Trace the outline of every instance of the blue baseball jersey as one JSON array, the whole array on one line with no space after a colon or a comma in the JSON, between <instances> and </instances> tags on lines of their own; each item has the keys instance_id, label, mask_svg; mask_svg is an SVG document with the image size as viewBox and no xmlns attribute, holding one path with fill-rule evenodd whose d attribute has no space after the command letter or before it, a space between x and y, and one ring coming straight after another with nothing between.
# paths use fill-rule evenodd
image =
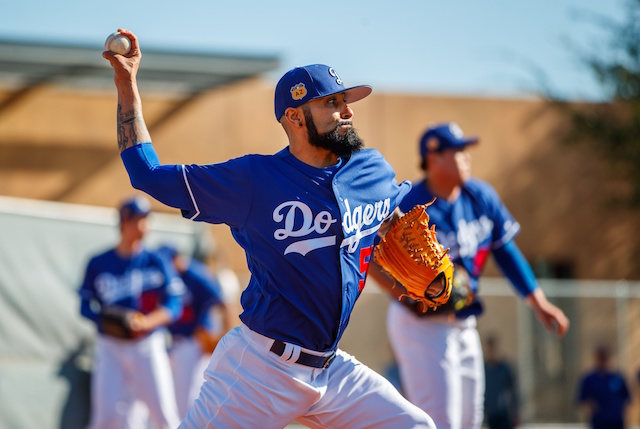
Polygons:
<instances>
[{"instance_id":1,"label":"blue baseball jersey","mask_svg":"<svg viewBox=\"0 0 640 429\"><path fill-rule=\"evenodd\" d=\"M157 255L144 249L130 257L122 257L112 249L91 258L87 266L83 282L79 291L82 303L81 311L84 316L95 322L99 320L100 308L115 306L133 309L148 314L160 306L166 307L175 319L180 316L182 307L181 297L184 291L184 285L173 268Z\"/></svg>"},{"instance_id":2,"label":"blue baseball jersey","mask_svg":"<svg viewBox=\"0 0 640 429\"><path fill-rule=\"evenodd\" d=\"M593 413L591 417L592 428L596 429L617 428L624 428L624 422L625 408L630 401L630 394L625 381L621 374L610 371L599 371L595 370L585 375L580 381L577 398L579 403L590 402L594 404Z\"/></svg>"},{"instance_id":3,"label":"blue baseball jersey","mask_svg":"<svg viewBox=\"0 0 640 429\"><path fill-rule=\"evenodd\" d=\"M248 155L219 164L182 166L160 165L152 145L147 143L124 150L121 156L134 185L148 192L158 200L182 209L183 216L193 220L229 224L234 238L245 251L251 278L241 297L243 311L239 318L251 329L265 336L318 351L334 350L346 327L353 307L363 288L376 234L381 224L395 209L411 187L410 182L397 183L393 169L377 150L365 149L355 153L335 166L319 169L303 163L292 155L287 148L273 155ZM176 180L182 188L175 189Z\"/></svg>"},{"instance_id":4,"label":"blue baseball jersey","mask_svg":"<svg viewBox=\"0 0 640 429\"><path fill-rule=\"evenodd\" d=\"M222 302L222 292L220 284L215 277L204 264L196 260L190 260L186 270L179 274L185 286L185 292L183 298L183 311L181 317L169 326L169 331L175 336L183 336L187 337L193 335L194 331L197 327L203 327L209 330L212 326L212 322L209 311L211 307Z\"/></svg>"},{"instance_id":5,"label":"blue baseball jersey","mask_svg":"<svg viewBox=\"0 0 640 429\"><path fill-rule=\"evenodd\" d=\"M435 224L438 241L446 248L450 248L449 255L454 264L462 265L470 275L470 287L474 292L478 292L478 281L490 253L514 238L520 230L520 226L511 215L491 185L477 179L470 179L461 188L461 194L452 203L438 197L427 209L431 224ZM403 212L407 212L416 205L428 203L434 196L423 181L415 182L412 189L399 207Z\"/></svg>"}]
</instances>

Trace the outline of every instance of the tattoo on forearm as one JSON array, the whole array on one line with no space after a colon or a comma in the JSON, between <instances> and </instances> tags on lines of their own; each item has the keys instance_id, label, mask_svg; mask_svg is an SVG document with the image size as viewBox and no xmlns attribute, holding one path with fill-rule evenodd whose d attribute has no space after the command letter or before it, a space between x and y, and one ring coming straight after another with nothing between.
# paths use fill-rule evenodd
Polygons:
<instances>
[{"instance_id":1,"label":"tattoo on forearm","mask_svg":"<svg viewBox=\"0 0 640 429\"><path fill-rule=\"evenodd\" d=\"M130 147L144 142L149 140L146 126L142 118L135 109L124 112L122 110L122 106L118 103L117 112L117 138L119 151L121 152Z\"/></svg>"}]
</instances>

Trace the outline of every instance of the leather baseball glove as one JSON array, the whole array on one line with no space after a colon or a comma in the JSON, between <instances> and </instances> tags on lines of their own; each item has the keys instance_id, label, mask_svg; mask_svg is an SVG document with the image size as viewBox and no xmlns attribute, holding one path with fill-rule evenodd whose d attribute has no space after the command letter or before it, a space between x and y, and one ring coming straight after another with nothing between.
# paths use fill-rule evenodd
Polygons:
<instances>
[{"instance_id":1,"label":"leather baseball glove","mask_svg":"<svg viewBox=\"0 0 640 429\"><path fill-rule=\"evenodd\" d=\"M451 293L447 302L439 307L437 312L431 311L427 311L422 303L408 297L401 300L401 303L408 309L416 315L420 317L427 317L444 313L455 313L459 312L473 304L475 299L475 294L470 287L470 276L462 265L454 264L454 270Z\"/></svg>"},{"instance_id":2,"label":"leather baseball glove","mask_svg":"<svg viewBox=\"0 0 640 429\"><path fill-rule=\"evenodd\" d=\"M143 314L133 309L113 306L115 307L107 307L102 310L99 320L99 324L103 333L116 338L129 339L135 339L141 337L144 333L140 331L136 331L131 328L135 318L144 318Z\"/></svg>"},{"instance_id":3,"label":"leather baseball glove","mask_svg":"<svg viewBox=\"0 0 640 429\"><path fill-rule=\"evenodd\" d=\"M424 311L430 308L434 310L448 301L452 290L454 268L447 254L449 249L445 250L436 237L435 225L429 226L429 217L425 209L434 202L435 198L427 204L418 205L393 222L383 239L375 248L374 257L375 262L405 287L408 296L416 301L422 302Z\"/></svg>"}]
</instances>

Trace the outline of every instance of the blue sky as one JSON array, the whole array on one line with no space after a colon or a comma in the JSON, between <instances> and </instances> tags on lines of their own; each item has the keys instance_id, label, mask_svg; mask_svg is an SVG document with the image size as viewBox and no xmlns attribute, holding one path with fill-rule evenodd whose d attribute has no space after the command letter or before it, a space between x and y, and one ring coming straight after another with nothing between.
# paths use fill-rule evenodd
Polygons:
<instances>
[{"instance_id":1,"label":"blue sky","mask_svg":"<svg viewBox=\"0 0 640 429\"><path fill-rule=\"evenodd\" d=\"M423 94L500 97L521 97L531 95L538 82L534 69L541 70L552 87L567 97L581 99L599 99L603 92L585 69L579 65L569 45L585 48L606 42L606 33L587 19L576 18L578 14L596 13L618 20L623 20L625 0L404 0L304 1L235 0L227 1L113 1L100 3L84 0L47 1L43 0L21 0L4 3L0 9L0 38L12 40L47 41L94 45L101 51L104 39L119 27L129 28L138 35L143 51L147 47L204 52L239 53L277 55L281 60L281 68L266 77L275 81L285 71L300 64L325 63L335 67L347 85L366 83L373 85L375 91Z\"/></svg>"}]
</instances>

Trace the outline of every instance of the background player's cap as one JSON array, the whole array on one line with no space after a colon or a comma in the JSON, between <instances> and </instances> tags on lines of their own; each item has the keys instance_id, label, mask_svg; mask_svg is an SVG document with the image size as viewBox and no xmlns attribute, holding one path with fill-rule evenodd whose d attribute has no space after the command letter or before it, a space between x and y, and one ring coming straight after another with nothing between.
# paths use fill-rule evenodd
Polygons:
<instances>
[{"instance_id":1,"label":"background player's cap","mask_svg":"<svg viewBox=\"0 0 640 429\"><path fill-rule=\"evenodd\" d=\"M333 94L345 92L347 102L352 103L365 98L373 91L370 85L361 85L347 88L333 67L321 64L313 64L308 66L297 67L285 73L276 85L274 103L276 121L281 118L287 108L291 107L295 108L311 100Z\"/></svg>"},{"instance_id":2,"label":"background player's cap","mask_svg":"<svg viewBox=\"0 0 640 429\"><path fill-rule=\"evenodd\" d=\"M471 144L475 144L479 141L479 137L465 137L461 128L454 122L449 122L435 125L428 128L420 140L420 152L422 159L427 153L440 151L452 148L461 148Z\"/></svg>"},{"instance_id":3,"label":"background player's cap","mask_svg":"<svg viewBox=\"0 0 640 429\"><path fill-rule=\"evenodd\" d=\"M141 217L145 217L149 214L151 210L151 206L149 201L146 197L138 196L124 201L120 206L119 210L120 216L120 221L128 220L137 216Z\"/></svg>"}]
</instances>

